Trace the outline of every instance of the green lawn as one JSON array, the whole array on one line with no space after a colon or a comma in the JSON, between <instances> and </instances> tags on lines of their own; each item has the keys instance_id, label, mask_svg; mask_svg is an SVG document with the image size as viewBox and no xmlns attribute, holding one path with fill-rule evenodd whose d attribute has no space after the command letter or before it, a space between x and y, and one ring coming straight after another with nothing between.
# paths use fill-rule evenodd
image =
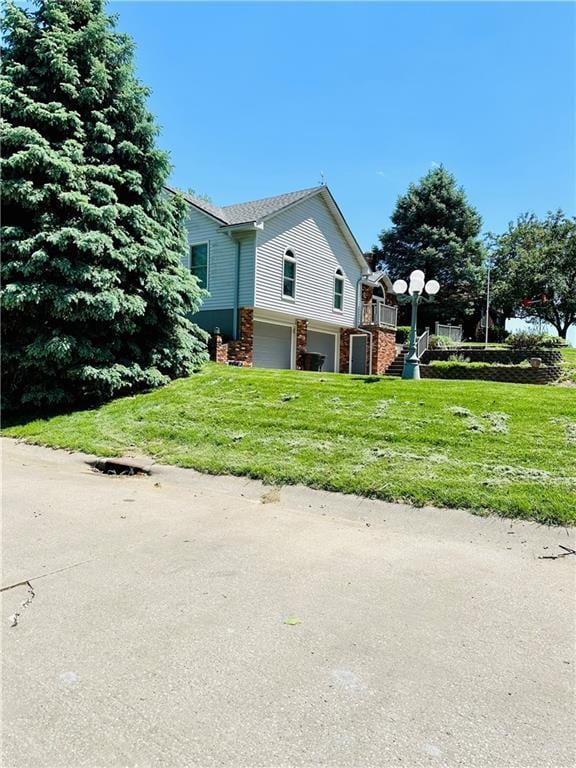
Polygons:
<instances>
[{"instance_id":1,"label":"green lawn","mask_svg":"<svg viewBox=\"0 0 576 768\"><path fill-rule=\"evenodd\" d=\"M576 348L570 347L562 350L564 360L563 365L566 380L576 383Z\"/></svg>"},{"instance_id":2,"label":"green lawn","mask_svg":"<svg viewBox=\"0 0 576 768\"><path fill-rule=\"evenodd\" d=\"M103 455L120 455L129 450L154 456L157 460L207 472L255 476L271 483L302 483L315 487L423 504L465 508L552 523L576 522L576 392L575 388L432 380L408 383L399 379L232 368L210 364L200 373L150 393L114 401L99 408L39 419L5 429L4 434L37 443Z\"/></svg>"}]
</instances>

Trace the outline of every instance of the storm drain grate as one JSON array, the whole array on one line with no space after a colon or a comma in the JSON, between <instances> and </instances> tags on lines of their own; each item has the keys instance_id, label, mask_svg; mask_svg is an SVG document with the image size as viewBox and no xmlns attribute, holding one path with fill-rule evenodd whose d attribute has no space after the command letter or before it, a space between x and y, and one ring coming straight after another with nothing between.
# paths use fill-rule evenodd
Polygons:
<instances>
[{"instance_id":1,"label":"storm drain grate","mask_svg":"<svg viewBox=\"0 0 576 768\"><path fill-rule=\"evenodd\" d=\"M93 469L104 474L114 476L124 476L147 475L151 474L150 468L141 463L136 460L128 458L114 458L112 459L97 459L88 463Z\"/></svg>"}]
</instances>

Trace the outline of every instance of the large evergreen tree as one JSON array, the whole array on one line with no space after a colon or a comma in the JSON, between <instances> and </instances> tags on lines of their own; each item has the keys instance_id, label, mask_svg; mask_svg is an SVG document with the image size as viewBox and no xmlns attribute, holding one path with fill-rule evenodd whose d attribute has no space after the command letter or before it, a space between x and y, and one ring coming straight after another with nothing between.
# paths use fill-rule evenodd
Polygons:
<instances>
[{"instance_id":1,"label":"large evergreen tree","mask_svg":"<svg viewBox=\"0 0 576 768\"><path fill-rule=\"evenodd\" d=\"M7 407L92 401L159 385L189 373L205 359L205 335L186 318L197 309L202 295L196 280L180 264L187 245L183 225L185 205L179 197L168 198L162 189L169 170L168 156L155 147L157 128L146 106L147 90L134 78L132 42L114 29L114 20L104 13L102 0L41 0L32 12L8 3L4 13L4 65L1 83L3 160L2 303L3 398Z\"/></svg>"},{"instance_id":2,"label":"large evergreen tree","mask_svg":"<svg viewBox=\"0 0 576 768\"><path fill-rule=\"evenodd\" d=\"M427 279L436 279L441 287L435 303L422 305L419 314L420 324L433 326L435 320L445 322L453 319L466 325L469 332L472 328L474 316L478 313L481 300L484 251L480 238L481 216L469 204L463 189L457 187L455 179L444 167L431 169L417 184L411 184L407 192L399 198L391 218L393 226L379 234L380 244L373 249L375 260L383 262L392 279L407 279L412 270L419 269L424 271Z\"/></svg>"}]
</instances>

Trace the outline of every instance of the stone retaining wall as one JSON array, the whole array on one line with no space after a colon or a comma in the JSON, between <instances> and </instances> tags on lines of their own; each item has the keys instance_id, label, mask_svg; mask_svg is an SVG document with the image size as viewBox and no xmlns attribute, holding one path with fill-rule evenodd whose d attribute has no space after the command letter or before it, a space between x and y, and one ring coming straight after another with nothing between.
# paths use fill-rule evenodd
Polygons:
<instances>
[{"instance_id":1,"label":"stone retaining wall","mask_svg":"<svg viewBox=\"0 0 576 768\"><path fill-rule=\"evenodd\" d=\"M552 366L562 362L562 351L552 349L540 350L483 349L459 347L450 349L428 350L422 355L422 362L428 363L433 360L447 360L455 354L462 355L473 362L500 363L504 365L512 365L520 363L533 357L541 358L543 365Z\"/></svg>"},{"instance_id":2,"label":"stone retaining wall","mask_svg":"<svg viewBox=\"0 0 576 768\"><path fill-rule=\"evenodd\" d=\"M536 384L548 384L557 380L562 372L561 366L552 365L547 367L531 368L512 366L498 366L482 368L474 368L463 365L446 368L420 364L421 378L468 380L484 380L513 383Z\"/></svg>"}]
</instances>

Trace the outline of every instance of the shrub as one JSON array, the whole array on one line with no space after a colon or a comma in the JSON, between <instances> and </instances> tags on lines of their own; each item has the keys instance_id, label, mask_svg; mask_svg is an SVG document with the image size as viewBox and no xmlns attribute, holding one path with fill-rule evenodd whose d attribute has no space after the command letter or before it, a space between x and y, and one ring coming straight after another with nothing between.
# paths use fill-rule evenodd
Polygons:
<instances>
[{"instance_id":1,"label":"shrub","mask_svg":"<svg viewBox=\"0 0 576 768\"><path fill-rule=\"evenodd\" d=\"M468 369L481 369L494 367L494 364L482 362L471 362L448 360L434 360L427 364L431 367L446 369L459 369L463 368Z\"/></svg>"},{"instance_id":2,"label":"shrub","mask_svg":"<svg viewBox=\"0 0 576 768\"><path fill-rule=\"evenodd\" d=\"M530 362L526 360L516 364L490 363L486 362L468 362L465 358L458 360L433 360L427 364L431 367L446 369L478 369L501 368L531 368ZM540 369L548 367L541 364Z\"/></svg>"},{"instance_id":3,"label":"shrub","mask_svg":"<svg viewBox=\"0 0 576 768\"><path fill-rule=\"evenodd\" d=\"M409 343L408 342L410 330L410 326L398 326L396 330L396 343L401 344Z\"/></svg>"},{"instance_id":4,"label":"shrub","mask_svg":"<svg viewBox=\"0 0 576 768\"><path fill-rule=\"evenodd\" d=\"M544 335L542 334L528 331L519 331L512 334L506 339L506 343L511 349L524 350L534 350L542 348L544 345Z\"/></svg>"},{"instance_id":5,"label":"shrub","mask_svg":"<svg viewBox=\"0 0 576 768\"><path fill-rule=\"evenodd\" d=\"M470 358L469 358L464 355L460 353L456 353L449 356L448 361L450 362L467 363L471 363Z\"/></svg>"},{"instance_id":6,"label":"shrub","mask_svg":"<svg viewBox=\"0 0 576 768\"><path fill-rule=\"evenodd\" d=\"M454 341L448 336L436 335L431 335L429 341L429 349L444 349L453 348L459 346L459 343Z\"/></svg>"},{"instance_id":7,"label":"shrub","mask_svg":"<svg viewBox=\"0 0 576 768\"><path fill-rule=\"evenodd\" d=\"M559 336L554 335L550 334L543 334L543 347L548 348L559 348L568 346L568 342L564 339Z\"/></svg>"}]
</instances>

